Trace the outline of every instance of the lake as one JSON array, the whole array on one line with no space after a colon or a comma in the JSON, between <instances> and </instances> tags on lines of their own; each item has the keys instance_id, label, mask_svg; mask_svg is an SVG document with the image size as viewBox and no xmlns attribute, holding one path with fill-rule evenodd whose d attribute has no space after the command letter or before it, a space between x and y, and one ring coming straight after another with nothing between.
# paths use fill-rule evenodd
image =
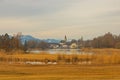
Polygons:
<instances>
[{"instance_id":1,"label":"lake","mask_svg":"<svg viewBox=\"0 0 120 80\"><path fill-rule=\"evenodd\" d=\"M85 54L87 52L84 52L79 49L51 49L47 50L32 50L28 52L37 53L45 53L56 54L60 53L58 54L65 54L63 53L68 54ZM93 54L91 53L89 52L89 54Z\"/></svg>"}]
</instances>

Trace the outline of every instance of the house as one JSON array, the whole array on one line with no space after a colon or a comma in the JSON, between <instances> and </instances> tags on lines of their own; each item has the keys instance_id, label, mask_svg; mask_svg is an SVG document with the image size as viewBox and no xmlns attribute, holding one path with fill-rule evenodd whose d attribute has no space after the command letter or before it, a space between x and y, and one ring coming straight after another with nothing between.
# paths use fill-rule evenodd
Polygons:
<instances>
[{"instance_id":1,"label":"house","mask_svg":"<svg viewBox=\"0 0 120 80\"><path fill-rule=\"evenodd\" d=\"M62 43L59 43L60 45L61 50L62 48L65 49L69 47L66 43L60 42Z\"/></svg>"},{"instance_id":2,"label":"house","mask_svg":"<svg viewBox=\"0 0 120 80\"><path fill-rule=\"evenodd\" d=\"M71 43L70 47L71 49L75 49L79 47L78 46L77 43Z\"/></svg>"},{"instance_id":3,"label":"house","mask_svg":"<svg viewBox=\"0 0 120 80\"><path fill-rule=\"evenodd\" d=\"M49 48L54 49L56 49L60 47L60 44L58 43L50 43L49 46Z\"/></svg>"}]
</instances>

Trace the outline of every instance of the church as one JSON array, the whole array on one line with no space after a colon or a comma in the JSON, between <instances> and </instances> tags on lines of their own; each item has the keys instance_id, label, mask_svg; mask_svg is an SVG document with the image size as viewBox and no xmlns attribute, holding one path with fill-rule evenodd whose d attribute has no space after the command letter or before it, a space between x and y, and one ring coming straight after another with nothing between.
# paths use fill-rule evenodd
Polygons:
<instances>
[{"instance_id":1,"label":"church","mask_svg":"<svg viewBox=\"0 0 120 80\"><path fill-rule=\"evenodd\" d=\"M60 48L63 49L77 49L78 47L78 46L77 42L75 42L71 43L71 42L67 40L67 36L65 34L64 40L61 40L60 43Z\"/></svg>"}]
</instances>

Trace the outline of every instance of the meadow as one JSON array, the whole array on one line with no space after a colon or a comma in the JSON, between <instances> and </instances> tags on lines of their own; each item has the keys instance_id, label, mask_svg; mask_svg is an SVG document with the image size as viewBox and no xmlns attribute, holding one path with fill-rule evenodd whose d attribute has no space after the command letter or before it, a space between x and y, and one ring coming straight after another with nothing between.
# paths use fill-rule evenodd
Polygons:
<instances>
[{"instance_id":1,"label":"meadow","mask_svg":"<svg viewBox=\"0 0 120 80\"><path fill-rule=\"evenodd\" d=\"M51 54L45 53L37 54L29 53L24 54L24 53L18 51L13 53L9 53L1 52L0 55L0 80L120 80L120 50L118 49L82 49L83 53L83 54L63 54ZM27 62L41 62L45 64L32 64ZM89 52L94 54L84 54L85 52ZM50 62L53 63L57 63L55 64L49 64Z\"/></svg>"},{"instance_id":2,"label":"meadow","mask_svg":"<svg viewBox=\"0 0 120 80\"><path fill-rule=\"evenodd\" d=\"M16 64L12 65L2 64L0 66L0 80L120 80L120 65L14 65Z\"/></svg>"}]
</instances>

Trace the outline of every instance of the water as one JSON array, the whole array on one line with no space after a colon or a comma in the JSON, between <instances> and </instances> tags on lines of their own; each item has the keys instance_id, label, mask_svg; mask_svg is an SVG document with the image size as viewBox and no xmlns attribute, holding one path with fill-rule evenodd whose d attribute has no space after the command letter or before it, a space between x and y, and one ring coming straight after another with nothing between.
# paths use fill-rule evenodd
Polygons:
<instances>
[{"instance_id":1,"label":"water","mask_svg":"<svg viewBox=\"0 0 120 80\"><path fill-rule=\"evenodd\" d=\"M51 49L47 50L32 50L28 52L37 53L45 53L56 54L60 53L59 54L65 53L63 54L85 54L87 52L84 52L79 49ZM89 54L91 54L90 51Z\"/></svg>"}]
</instances>

